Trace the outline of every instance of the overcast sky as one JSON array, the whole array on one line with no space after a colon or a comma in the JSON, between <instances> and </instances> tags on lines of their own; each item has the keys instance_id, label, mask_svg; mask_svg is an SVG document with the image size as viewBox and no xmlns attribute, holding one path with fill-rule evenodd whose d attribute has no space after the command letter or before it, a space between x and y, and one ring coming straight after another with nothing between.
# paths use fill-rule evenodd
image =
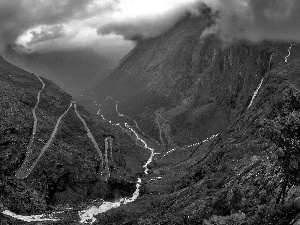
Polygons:
<instances>
[{"instance_id":1,"label":"overcast sky","mask_svg":"<svg viewBox=\"0 0 300 225\"><path fill-rule=\"evenodd\" d=\"M285 40L295 41L300 39L300 5L299 0L0 0L0 49L8 44L19 43L35 51L46 51L68 49L79 47L92 47L101 54L119 59L131 49L134 48L136 37L153 37L161 34L175 24L187 10L196 13L197 4L204 2L220 13L220 17L214 26L207 29L204 33L216 33L226 41L243 38L255 41L266 39Z\"/></svg>"},{"instance_id":2,"label":"overcast sky","mask_svg":"<svg viewBox=\"0 0 300 225\"><path fill-rule=\"evenodd\" d=\"M192 11L197 0L0 0L0 40L3 48L8 44L12 44L16 42L25 46L34 51L50 51L60 49L65 49L88 46L93 48L102 54L117 57L118 59L132 49L136 43L133 40L138 36L152 37L161 33L173 25L178 19L184 11L190 10Z\"/></svg>"}]
</instances>

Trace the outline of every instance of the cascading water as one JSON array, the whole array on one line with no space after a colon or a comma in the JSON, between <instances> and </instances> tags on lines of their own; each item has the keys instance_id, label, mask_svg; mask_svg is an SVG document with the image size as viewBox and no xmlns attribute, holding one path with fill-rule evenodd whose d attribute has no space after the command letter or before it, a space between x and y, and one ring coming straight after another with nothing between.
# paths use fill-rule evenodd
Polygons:
<instances>
[{"instance_id":1,"label":"cascading water","mask_svg":"<svg viewBox=\"0 0 300 225\"><path fill-rule=\"evenodd\" d=\"M260 83L255 91L253 95L250 103L247 108L248 110L252 105L254 100L258 93L258 92L260 89L264 80L264 78L262 78L262 81L261 79Z\"/></svg>"},{"instance_id":2,"label":"cascading water","mask_svg":"<svg viewBox=\"0 0 300 225\"><path fill-rule=\"evenodd\" d=\"M295 45L297 44L291 44L288 49L288 54L289 55L285 56L285 63L289 62L288 61L289 56L290 58L292 47Z\"/></svg>"}]
</instances>

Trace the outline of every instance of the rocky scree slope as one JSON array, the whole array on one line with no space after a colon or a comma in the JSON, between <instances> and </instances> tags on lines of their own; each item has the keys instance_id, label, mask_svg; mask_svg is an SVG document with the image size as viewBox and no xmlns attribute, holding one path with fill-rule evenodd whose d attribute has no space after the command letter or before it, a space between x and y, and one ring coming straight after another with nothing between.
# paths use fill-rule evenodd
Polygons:
<instances>
[{"instance_id":1,"label":"rocky scree slope","mask_svg":"<svg viewBox=\"0 0 300 225\"><path fill-rule=\"evenodd\" d=\"M134 142L120 136L112 129L103 125L101 121L94 119L82 106L77 106L77 110L84 119L95 138L104 155L104 136L113 134L115 138L113 145L113 163L110 159L111 178L105 182L99 175L99 166L100 160L97 151L88 137L84 127L72 107L62 120L53 142L43 155L29 176L25 179L17 179L15 175L25 159L27 146L31 137L34 119L31 110L36 105L38 91L42 88L42 84L34 74L25 71L7 62L1 56L0 61L0 112L1 116L0 125L0 210L7 209L20 214L31 214L44 212L60 206L70 206L77 207L94 199L113 199L122 195L131 195L135 190L135 183L138 170L134 171L125 158L130 156L130 149L134 147ZM72 100L71 96L47 79L41 78L45 85L36 112L38 120L38 124L33 146L34 151L39 151L49 139L57 120L68 108ZM141 157L140 165L146 158ZM141 165L139 171L143 170ZM6 221L4 217L0 219Z\"/></svg>"}]
</instances>

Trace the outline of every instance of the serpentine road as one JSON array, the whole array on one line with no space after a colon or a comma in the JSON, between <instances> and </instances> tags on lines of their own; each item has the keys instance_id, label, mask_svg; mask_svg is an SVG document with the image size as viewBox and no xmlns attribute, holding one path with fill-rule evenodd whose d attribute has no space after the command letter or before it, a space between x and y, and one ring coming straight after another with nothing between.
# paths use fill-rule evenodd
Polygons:
<instances>
[{"instance_id":1,"label":"serpentine road","mask_svg":"<svg viewBox=\"0 0 300 225\"><path fill-rule=\"evenodd\" d=\"M74 105L74 109L77 116L81 121L83 124L87 132L87 134L90 139L94 145L99 155L101 162L100 169L102 169L104 165L104 162L103 155L95 139L87 125L85 121L80 115L77 110L77 106L76 102L73 101Z\"/></svg>"},{"instance_id":2,"label":"serpentine road","mask_svg":"<svg viewBox=\"0 0 300 225\"><path fill-rule=\"evenodd\" d=\"M122 198L116 201L112 202L105 202L101 205L97 207L98 206L93 206L86 210L80 211L79 214L80 220L81 218L80 223L88 223L92 224L97 220L94 216L105 212L113 208L116 208L122 205L124 205L134 201L138 198L140 190L141 182L141 178L138 178L136 185L136 189L132 197L130 198ZM143 166L144 170L144 174L148 175L148 165L152 162L154 154L154 149L148 146L146 142L140 137L136 131L126 123L125 122L125 127L131 132L135 135L137 143L139 141L144 145L140 146L150 150L151 151L151 155L147 161Z\"/></svg>"},{"instance_id":3,"label":"serpentine road","mask_svg":"<svg viewBox=\"0 0 300 225\"><path fill-rule=\"evenodd\" d=\"M36 165L44 153L50 145L55 137L61 121L73 105L76 114L83 124L87 132L88 137L90 138L98 152L102 163L102 168L104 168L104 159L99 147L85 121L80 115L77 109L77 103L72 100L68 108L58 119L55 126L50 138L44 146L38 156L34 161L32 165L28 168L29 162L24 162L20 169L16 172L16 177L23 179L29 175ZM87 223L91 224L96 221L95 215L100 214L109 210L134 201L138 198L140 190L142 179L138 177L136 184L136 189L131 198L121 198L116 201L112 202L105 202L99 206L93 206L85 210L79 211L78 214L80 218L80 223ZM124 123L125 127L123 127L119 124L114 124L110 121L114 126L119 126L125 131L133 138L135 139L137 145L151 151L151 154L147 161L143 166L144 170L144 174L147 175L149 170L148 166L153 160L155 154L155 150L147 144L143 137L136 132L133 127L126 123ZM54 212L50 214L44 215L36 215L26 216L18 215L8 210L4 210L3 214L13 217L17 219L29 222L50 221L60 221L59 217L65 212ZM113 138L109 137L105 139L105 168L106 178L110 176L109 166L108 161L108 148L110 148L111 153L111 161L112 159L112 139ZM39 102L41 89L38 95L38 100L36 105L34 109L36 109ZM33 134L34 135L36 131L37 122L34 122L35 128ZM116 106L116 110L119 116L125 116L117 111L117 104ZM138 124L134 121L137 129L139 129ZM35 110L33 110L34 114L35 115ZM33 117L37 120L35 116Z\"/></svg>"},{"instance_id":4,"label":"serpentine road","mask_svg":"<svg viewBox=\"0 0 300 225\"><path fill-rule=\"evenodd\" d=\"M86 210L80 211L79 214L80 219L80 223L88 223L93 224L96 220L95 216L99 214L103 213L113 208L116 208L122 205L124 205L134 201L138 198L140 190L141 182L141 178L138 178L136 184L136 189L131 198L122 198L116 201L112 202L105 202L99 206L93 206ZM144 174L147 175L149 170L148 166L153 160L154 154L154 149L149 146L146 142L129 124L125 123L125 128L120 123L116 123L116 124L109 120L106 120L103 115L101 115L102 119L109 122L112 126L120 127L124 131L129 134L129 136L136 140L136 144L148 150L150 150L151 154L147 161L143 166L144 170ZM110 144L110 149L112 149L111 144L112 138L105 138L105 152L106 170L109 170L107 157L108 153L107 151L109 146L108 140ZM136 129L139 129L137 122L126 116L122 114L117 111L117 100L116 103L116 110L119 116L123 116L135 122ZM100 115L100 109L97 114ZM112 154L111 157L112 159Z\"/></svg>"},{"instance_id":5,"label":"serpentine road","mask_svg":"<svg viewBox=\"0 0 300 225\"><path fill-rule=\"evenodd\" d=\"M105 168L104 170L106 174L105 176L105 180L108 180L110 176L109 164L108 163L108 149L110 149L111 159L112 161L112 140L114 140L110 137L106 137L108 138L105 138Z\"/></svg>"},{"instance_id":6,"label":"serpentine road","mask_svg":"<svg viewBox=\"0 0 300 225\"><path fill-rule=\"evenodd\" d=\"M44 153L49 147L54 139L57 132L60 124L62 120L74 104L74 110L77 116L83 124L87 132L88 136L93 143L99 154L101 160L102 168L104 168L104 162L103 155L96 141L86 123L79 113L77 109L77 105L75 101L71 101L70 105L62 115L58 119L50 137L50 138L40 151L37 158L34 159L32 147L37 128L37 121L36 110L40 101L40 97L41 93L45 86L45 84L40 77L36 75L42 84L42 88L40 90L37 95L37 101L32 111L34 119L33 132L29 144L27 148L26 157L21 167L17 171L15 176L20 179L24 179L29 176L32 171ZM115 202L105 202L99 207L94 206L86 210L78 212L80 219L80 223L92 223L96 220L94 216L100 213L102 213L112 208L115 208L121 205L129 203L134 201L138 198L141 184L141 178L137 178L136 189L131 198L122 198ZM59 221L59 216L65 212L54 212L50 214L42 215L34 215L28 216L18 215L8 210L1 212L5 215L24 221L29 222L52 221ZM154 149L150 148L144 140L134 130L131 126L125 123L125 129L119 124L115 124L126 130L126 132L133 133L136 138L136 143L140 142L144 148L148 149L152 152L148 160L143 167L144 169L144 173L148 175L148 166L152 161L154 154ZM105 171L106 175L105 178L108 179L110 175L108 159L108 148L110 148L111 161L112 159L112 138L108 136L105 140ZM127 117L117 111L117 104L116 106L116 110L119 116ZM135 124L137 129L139 129L137 122L133 120ZM29 162L33 161L33 163ZM130 119L129 117L126 118Z\"/></svg>"},{"instance_id":7,"label":"serpentine road","mask_svg":"<svg viewBox=\"0 0 300 225\"><path fill-rule=\"evenodd\" d=\"M34 138L37 128L37 123L38 123L36 114L36 110L40 101L40 98L42 90L45 88L45 84L39 76L35 74L36 76L42 84L42 88L39 91L37 95L37 101L32 111L32 112L34 119L33 130L31 139L28 147L31 149L31 146L33 142Z\"/></svg>"},{"instance_id":8,"label":"serpentine road","mask_svg":"<svg viewBox=\"0 0 300 225\"><path fill-rule=\"evenodd\" d=\"M42 88L38 91L36 104L32 110L33 118L34 118L33 129L31 137L28 145L26 149L26 157L25 162L27 158L28 161L31 155L33 150L32 148L33 142L35 138L36 130L37 130L38 120L36 114L36 110L40 102L40 99L41 93L45 87L45 84L39 76L35 74L35 75L39 80L42 84ZM24 166L24 163L23 164Z\"/></svg>"},{"instance_id":9,"label":"serpentine road","mask_svg":"<svg viewBox=\"0 0 300 225\"><path fill-rule=\"evenodd\" d=\"M118 111L118 101L114 99L110 96L108 96L105 101L107 101L108 97L109 98L115 102L115 109L118 115L118 116L127 118L128 119L134 122L135 125L137 129L141 130L138 125L137 121L123 114Z\"/></svg>"},{"instance_id":10,"label":"serpentine road","mask_svg":"<svg viewBox=\"0 0 300 225\"><path fill-rule=\"evenodd\" d=\"M160 114L156 113L155 112L156 118L156 122L158 126L159 130L160 138L162 145L165 146L163 139L162 132L162 125L160 125L159 121L159 117L161 117Z\"/></svg>"},{"instance_id":11,"label":"serpentine road","mask_svg":"<svg viewBox=\"0 0 300 225\"><path fill-rule=\"evenodd\" d=\"M59 117L53 130L50 138L40 151L41 151L37 157L29 168L27 167L30 165L29 161L30 155L26 156L26 158L22 165L16 173L16 175L15 176L20 179L24 179L29 176L32 171L44 153L48 148L52 142L56 134L61 121L66 114L72 106L73 103L70 103L70 105L66 111Z\"/></svg>"}]
</instances>

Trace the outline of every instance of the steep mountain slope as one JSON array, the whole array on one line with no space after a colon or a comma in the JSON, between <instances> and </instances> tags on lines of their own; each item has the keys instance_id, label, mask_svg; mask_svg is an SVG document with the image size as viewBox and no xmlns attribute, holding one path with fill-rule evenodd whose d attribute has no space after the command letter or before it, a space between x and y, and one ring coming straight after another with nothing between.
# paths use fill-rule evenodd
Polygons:
<instances>
[{"instance_id":1,"label":"steep mountain slope","mask_svg":"<svg viewBox=\"0 0 300 225\"><path fill-rule=\"evenodd\" d=\"M244 108L237 112L223 132L216 137L204 142L197 147L180 148L153 162L149 177L147 177L142 190L143 195L135 202L128 206L112 210L105 214L98 216L99 224L201 224L209 225L234 224L271 224L282 225L299 223L300 199L299 184L300 176L299 172L300 164L300 135L300 70L299 47L295 47L286 61L284 57L288 55L289 44L268 44L262 46L269 46L272 51L273 56L268 68L260 78L262 82L257 82L251 96L247 95L247 100L240 99L244 104ZM243 44L243 49L252 48L257 46ZM252 72L254 68L249 71L243 67L242 71ZM237 100L236 105L241 105Z\"/></svg>"},{"instance_id":2,"label":"steep mountain slope","mask_svg":"<svg viewBox=\"0 0 300 225\"><path fill-rule=\"evenodd\" d=\"M214 34L202 37L202 31L213 23L213 18L206 13L199 17L186 17L163 36L147 40L139 44L121 63L114 73L97 88L98 100L102 100L98 119L93 118L82 108L78 107L78 111L85 119L103 153L104 141L108 147L106 134L114 134L116 141L113 154L116 162L111 170L111 177L107 183L99 171L99 157L75 111L71 98L50 82L44 79L46 86L41 95L41 105L37 109L40 123L36 138L38 147L42 147L49 137L58 117L71 105L53 143L27 179L22 182L13 176L26 157L25 150L30 139L33 120L31 110L34 106L41 84L35 75L24 72L2 60L3 73L1 78L4 122L2 140L6 140L0 154L3 167L1 171L1 204L17 212L29 212L57 208L62 203L72 204L79 208L78 202L89 199L117 197L126 195L132 198L105 202L106 210L99 207L91 208L84 222L98 224L173 224L199 224L210 225L235 224L242 225L271 224L282 225L299 223L300 200L300 138L299 134L300 114L300 45L296 43L267 42L255 43L240 41L225 44ZM70 212L66 219L55 224L74 224L78 215ZM122 200L131 204L121 204Z\"/></svg>"},{"instance_id":3,"label":"steep mountain slope","mask_svg":"<svg viewBox=\"0 0 300 225\"><path fill-rule=\"evenodd\" d=\"M135 190L137 175L143 172L142 163L148 160L148 153L137 148L133 150L135 143L119 131L94 118L83 108L75 103L71 96L46 79L25 71L7 62L1 56L0 61L0 87L1 105L0 110L1 114L0 129L0 210L9 209L15 213L28 214L51 211L58 207L72 206L77 208L94 200L100 199L113 199L117 197L131 195ZM101 169L101 161L98 155L102 152L106 166L105 171ZM36 132L33 132L34 122L33 110L36 106L35 112L37 120ZM103 146L109 135L113 135L114 139L109 145ZM31 167L38 156L40 157L35 166ZM0 221L7 221L1 214ZM30 167L30 173L23 175L28 169ZM92 134L87 134L86 126ZM101 152L97 152L96 145L98 146ZM91 138L95 138L95 143L91 142ZM38 92L41 98L37 101ZM109 172L109 176L103 173Z\"/></svg>"},{"instance_id":4,"label":"steep mountain slope","mask_svg":"<svg viewBox=\"0 0 300 225\"><path fill-rule=\"evenodd\" d=\"M204 139L223 130L250 102L252 94L260 82L265 73L270 69L271 56L275 60L283 60L290 44L267 43L250 43L239 41L225 45L216 35L201 37L203 30L212 24L214 19L209 15L204 14L199 17L187 17L181 21L173 28L162 36L147 40L139 44L128 57L124 59L117 69L95 89L95 95L101 100L107 96L111 96L119 102L119 108L124 114L129 115L142 123L141 127L158 140L158 128L156 120L157 112L167 121L180 128L184 132L178 133L173 129L164 132L166 137L170 131L177 143L188 142Z\"/></svg>"},{"instance_id":5,"label":"steep mountain slope","mask_svg":"<svg viewBox=\"0 0 300 225\"><path fill-rule=\"evenodd\" d=\"M87 94L85 90L89 89L94 83L99 81L109 74L113 67L112 63L107 59L105 57L101 56L91 49L78 49L67 51L59 51L44 53L36 53L32 52L23 53L19 52L12 46L8 46L5 52L2 53L4 58L15 65L26 70L42 75L42 76L51 80L57 84L77 99L81 97L80 95L85 95ZM82 96L86 99L90 96Z\"/></svg>"},{"instance_id":6,"label":"steep mountain slope","mask_svg":"<svg viewBox=\"0 0 300 225\"><path fill-rule=\"evenodd\" d=\"M241 40L230 43L225 43L213 34L202 37L202 31L213 23L212 16L203 16L197 17L187 17L162 36L141 42L122 62L114 72L95 89L98 99L103 101L108 95L118 101L118 111L135 119L144 131L161 143L165 149L161 157L155 160L143 186L142 196L131 205L112 210L98 217L98 224L280 224L293 224L299 216L300 205L299 198L299 165L300 83L300 45L296 43L269 42L251 43ZM112 114L111 106L102 105L100 113L106 116ZM220 135L205 142L203 140L216 134ZM109 118L114 122L114 115Z\"/></svg>"},{"instance_id":7,"label":"steep mountain slope","mask_svg":"<svg viewBox=\"0 0 300 225\"><path fill-rule=\"evenodd\" d=\"M144 124L144 129L153 135L158 134L155 122L155 112L159 112L164 118L174 122L176 126L187 128L186 132L196 133L199 139L208 137L225 127L228 123L231 112L226 101L231 101L232 106L236 97L244 87L249 91L254 88L268 66L268 62L271 53L265 50L263 46L256 48L249 46L247 50L243 45L228 47L225 51L222 47L222 42L213 36L204 39L200 38L202 31L213 23L210 15L200 17L187 17L180 22L172 29L162 36L145 41L139 44L117 69L95 89L95 95L101 100L109 95L120 102L119 109ZM239 71L240 65L255 68L251 73ZM185 140L189 137L178 133L176 139ZM225 81L229 85L223 85ZM238 70L241 75L236 74Z\"/></svg>"}]
</instances>

